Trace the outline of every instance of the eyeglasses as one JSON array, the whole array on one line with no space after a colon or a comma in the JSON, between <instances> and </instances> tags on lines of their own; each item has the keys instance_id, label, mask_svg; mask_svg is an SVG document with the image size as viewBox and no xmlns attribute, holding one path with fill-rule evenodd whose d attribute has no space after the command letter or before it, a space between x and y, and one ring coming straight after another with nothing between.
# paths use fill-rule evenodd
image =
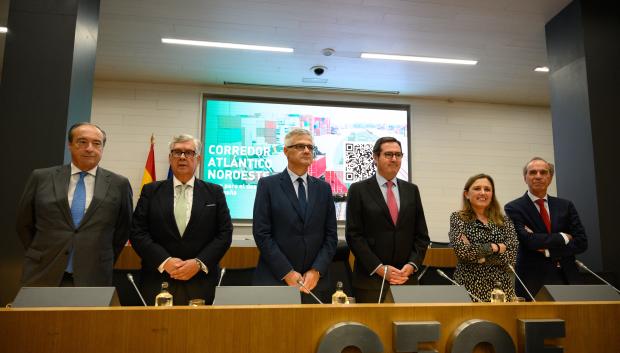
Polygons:
<instances>
[{"instance_id":1,"label":"eyeglasses","mask_svg":"<svg viewBox=\"0 0 620 353\"><path fill-rule=\"evenodd\" d=\"M302 152L307 148L308 150L312 152L315 150L316 146L309 144L311 145L303 144L297 144L293 145L287 146L287 148L291 148L296 150Z\"/></svg>"},{"instance_id":2,"label":"eyeglasses","mask_svg":"<svg viewBox=\"0 0 620 353\"><path fill-rule=\"evenodd\" d=\"M98 140L90 141L86 139L77 139L75 143L77 147L81 149L85 149L89 147L88 146L92 144L93 148L100 150L104 147L102 142Z\"/></svg>"},{"instance_id":3,"label":"eyeglasses","mask_svg":"<svg viewBox=\"0 0 620 353\"><path fill-rule=\"evenodd\" d=\"M395 158L398 160L402 159L404 155L403 153L399 152L386 152L383 154L386 159L390 159Z\"/></svg>"},{"instance_id":4,"label":"eyeglasses","mask_svg":"<svg viewBox=\"0 0 620 353\"><path fill-rule=\"evenodd\" d=\"M187 150L189 151L177 150L171 150L170 155L175 158L180 158L183 156L186 158L194 158L198 153L195 151Z\"/></svg>"}]
</instances>

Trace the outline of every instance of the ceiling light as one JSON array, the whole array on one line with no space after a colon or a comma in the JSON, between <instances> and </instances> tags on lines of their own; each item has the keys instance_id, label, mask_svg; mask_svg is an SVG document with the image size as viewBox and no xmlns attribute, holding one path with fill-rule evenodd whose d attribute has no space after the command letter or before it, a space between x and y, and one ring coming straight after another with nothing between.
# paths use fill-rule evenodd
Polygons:
<instances>
[{"instance_id":1,"label":"ceiling light","mask_svg":"<svg viewBox=\"0 0 620 353\"><path fill-rule=\"evenodd\" d=\"M422 57L417 56L395 55L372 53L361 53L361 58L368 59L377 59L392 60L409 61L420 62L439 63L451 64L468 65L475 65L479 62L475 60L468 60L452 59L444 58Z\"/></svg>"},{"instance_id":2,"label":"ceiling light","mask_svg":"<svg viewBox=\"0 0 620 353\"><path fill-rule=\"evenodd\" d=\"M537 67L533 70L536 72L549 72L549 68L545 66L541 67Z\"/></svg>"},{"instance_id":3,"label":"ceiling light","mask_svg":"<svg viewBox=\"0 0 620 353\"><path fill-rule=\"evenodd\" d=\"M0 26L0 33L6 33L8 32L8 28L6 27Z\"/></svg>"},{"instance_id":4,"label":"ceiling light","mask_svg":"<svg viewBox=\"0 0 620 353\"><path fill-rule=\"evenodd\" d=\"M230 43L189 40L182 39L162 38L162 43L172 44L189 45L197 46L212 47L234 49L252 50L259 51L263 51L282 52L291 53L295 50L291 48L251 45Z\"/></svg>"}]
</instances>

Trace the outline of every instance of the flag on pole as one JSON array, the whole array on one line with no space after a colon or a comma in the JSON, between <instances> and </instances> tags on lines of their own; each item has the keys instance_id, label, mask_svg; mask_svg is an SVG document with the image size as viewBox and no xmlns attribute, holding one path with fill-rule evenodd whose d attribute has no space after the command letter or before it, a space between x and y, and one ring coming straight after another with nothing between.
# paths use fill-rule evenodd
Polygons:
<instances>
[{"instance_id":1,"label":"flag on pole","mask_svg":"<svg viewBox=\"0 0 620 353\"><path fill-rule=\"evenodd\" d=\"M154 151L154 137L152 133L150 143L150 150L147 159L145 167L141 185L141 190L144 185L152 182L156 180L155 170Z\"/></svg>"}]
</instances>

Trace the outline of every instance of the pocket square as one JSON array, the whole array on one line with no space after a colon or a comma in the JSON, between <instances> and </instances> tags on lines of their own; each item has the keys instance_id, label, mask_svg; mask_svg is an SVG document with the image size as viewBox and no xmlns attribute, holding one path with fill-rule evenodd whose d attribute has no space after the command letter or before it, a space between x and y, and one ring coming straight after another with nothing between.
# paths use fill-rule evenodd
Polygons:
<instances>
[{"instance_id":1,"label":"pocket square","mask_svg":"<svg viewBox=\"0 0 620 353\"><path fill-rule=\"evenodd\" d=\"M206 204L206 207L213 207L217 205L214 203L210 204Z\"/></svg>"}]
</instances>

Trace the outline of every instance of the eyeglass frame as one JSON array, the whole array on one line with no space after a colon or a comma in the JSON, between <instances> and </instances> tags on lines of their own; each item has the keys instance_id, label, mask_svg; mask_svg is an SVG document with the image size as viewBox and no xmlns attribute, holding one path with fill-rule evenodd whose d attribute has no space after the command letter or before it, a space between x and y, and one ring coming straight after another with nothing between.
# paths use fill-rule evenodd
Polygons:
<instances>
[{"instance_id":1,"label":"eyeglass frame","mask_svg":"<svg viewBox=\"0 0 620 353\"><path fill-rule=\"evenodd\" d=\"M198 156L199 156L199 152L198 152L194 150L189 150L185 151L179 150L172 150L171 149L170 154L173 158L181 158L183 155L183 157L188 159L192 159ZM188 153L194 154L192 155L188 155Z\"/></svg>"},{"instance_id":2,"label":"eyeglass frame","mask_svg":"<svg viewBox=\"0 0 620 353\"><path fill-rule=\"evenodd\" d=\"M286 147L290 149L294 149L297 151L302 152L306 150L307 149L311 152L317 151L315 150L317 149L316 145L300 144L296 144L287 146Z\"/></svg>"},{"instance_id":3,"label":"eyeglass frame","mask_svg":"<svg viewBox=\"0 0 620 353\"><path fill-rule=\"evenodd\" d=\"M394 158L398 159L396 160L400 160L404 157L404 153L400 152L383 152L382 154L385 158L390 160Z\"/></svg>"}]
</instances>

